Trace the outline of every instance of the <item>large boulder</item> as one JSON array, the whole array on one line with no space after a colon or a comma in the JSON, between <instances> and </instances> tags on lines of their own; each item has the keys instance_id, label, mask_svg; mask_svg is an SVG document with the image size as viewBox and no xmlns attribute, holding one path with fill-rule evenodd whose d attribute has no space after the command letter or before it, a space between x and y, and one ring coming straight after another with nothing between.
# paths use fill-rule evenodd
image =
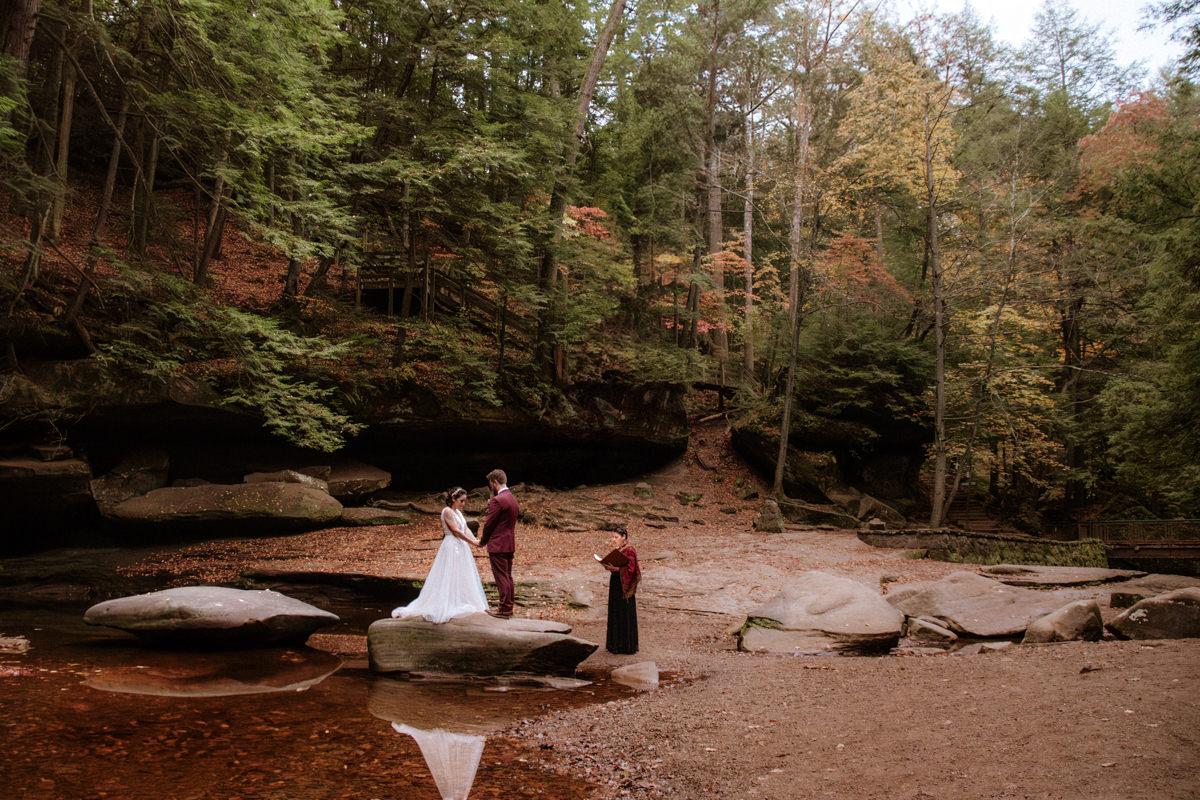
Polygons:
<instances>
[{"instance_id":1,"label":"large boulder","mask_svg":"<svg viewBox=\"0 0 1200 800\"><path fill-rule=\"evenodd\" d=\"M1200 637L1200 588L1188 587L1143 600L1124 611L1108 624L1108 628L1119 636L1129 639L1167 639Z\"/></svg>"},{"instance_id":2,"label":"large boulder","mask_svg":"<svg viewBox=\"0 0 1200 800\"><path fill-rule=\"evenodd\" d=\"M511 673L555 675L572 675L579 664L597 649L598 645L570 635L571 627L557 622L516 618L503 620L479 613L436 624L419 617L407 619L381 619L368 627L368 646L371 669L380 672L417 672L428 671L480 675L501 675Z\"/></svg>"},{"instance_id":3,"label":"large boulder","mask_svg":"<svg viewBox=\"0 0 1200 800\"><path fill-rule=\"evenodd\" d=\"M317 629L338 622L338 616L293 598L268 590L242 590L212 586L182 587L115 599L96 604L85 612L84 623L124 630L154 644L214 647L264 646L292 642L302 642Z\"/></svg>"},{"instance_id":4,"label":"large boulder","mask_svg":"<svg viewBox=\"0 0 1200 800\"><path fill-rule=\"evenodd\" d=\"M786 453L781 488L786 495L816 504L827 504L831 502L825 490L838 482L836 462L824 453L801 451L789 445ZM730 441L735 450L763 475L774 475L779 449L778 435L754 429L734 426Z\"/></svg>"},{"instance_id":5,"label":"large boulder","mask_svg":"<svg viewBox=\"0 0 1200 800\"><path fill-rule=\"evenodd\" d=\"M197 486L176 486L161 488L118 504L111 512L115 519L132 524L195 523L268 520L277 523L271 527L310 527L330 524L339 519L342 513L342 504L324 492L298 483L265 482L246 484L213 484Z\"/></svg>"},{"instance_id":6,"label":"large boulder","mask_svg":"<svg viewBox=\"0 0 1200 800\"><path fill-rule=\"evenodd\" d=\"M931 619L960 635L983 637L1013 636L1022 633L1031 622L1060 608L1065 602L1059 595L1012 587L974 573L962 571L953 573L938 581L924 584L899 585L891 588L887 600L907 616Z\"/></svg>"},{"instance_id":7,"label":"large boulder","mask_svg":"<svg viewBox=\"0 0 1200 800\"><path fill-rule=\"evenodd\" d=\"M907 520L903 514L888 504L870 495L862 494L856 504L849 510L860 520L869 520L873 518L881 519L889 525L895 527L901 527L907 524Z\"/></svg>"},{"instance_id":8,"label":"large boulder","mask_svg":"<svg viewBox=\"0 0 1200 800\"><path fill-rule=\"evenodd\" d=\"M1072 641L1098 641L1103 637L1104 627L1101 611L1098 602L1094 599L1082 599L1073 602L1051 613L1032 622L1026 630L1022 644L1033 644Z\"/></svg>"},{"instance_id":9,"label":"large boulder","mask_svg":"<svg viewBox=\"0 0 1200 800\"><path fill-rule=\"evenodd\" d=\"M359 497L386 488L391 484L392 476L386 471L362 462L350 460L342 460L333 464L330 473L326 479L329 493L339 498Z\"/></svg>"},{"instance_id":10,"label":"large boulder","mask_svg":"<svg viewBox=\"0 0 1200 800\"><path fill-rule=\"evenodd\" d=\"M858 582L817 571L803 574L793 581L779 594L751 612L739 635L739 649L744 651L801 654L886 651L898 643L904 624L904 616L872 588Z\"/></svg>"},{"instance_id":11,"label":"large boulder","mask_svg":"<svg viewBox=\"0 0 1200 800\"><path fill-rule=\"evenodd\" d=\"M876 518L881 519L888 526L895 528L906 526L907 521L903 514L884 502L852 487L841 487L828 493L831 499L857 519L864 522Z\"/></svg>"},{"instance_id":12,"label":"large boulder","mask_svg":"<svg viewBox=\"0 0 1200 800\"><path fill-rule=\"evenodd\" d=\"M1122 583L1110 593L1110 606L1114 608L1128 608L1145 599L1183 588L1200 587L1200 578L1180 575L1154 573Z\"/></svg>"},{"instance_id":13,"label":"large boulder","mask_svg":"<svg viewBox=\"0 0 1200 800\"><path fill-rule=\"evenodd\" d=\"M117 466L103 476L92 480L90 484L91 493L101 513L105 516L112 516L112 512L120 503L166 486L170 465L168 453L160 450L141 449L133 451L123 458Z\"/></svg>"}]
</instances>

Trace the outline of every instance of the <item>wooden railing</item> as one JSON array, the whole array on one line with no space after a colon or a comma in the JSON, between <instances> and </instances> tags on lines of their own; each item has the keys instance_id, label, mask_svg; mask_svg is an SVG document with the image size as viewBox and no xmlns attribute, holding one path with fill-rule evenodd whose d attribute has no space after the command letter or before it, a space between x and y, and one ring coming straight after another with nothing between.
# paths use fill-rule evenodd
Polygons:
<instances>
[{"instance_id":1,"label":"wooden railing","mask_svg":"<svg viewBox=\"0 0 1200 800\"><path fill-rule=\"evenodd\" d=\"M1192 560L1200 559L1200 520L1190 519L1172 520L1112 520L1077 523L1074 527L1078 538L1093 538L1107 543L1110 558L1129 560L1148 559Z\"/></svg>"},{"instance_id":2,"label":"wooden railing","mask_svg":"<svg viewBox=\"0 0 1200 800\"><path fill-rule=\"evenodd\" d=\"M404 304L404 293L409 293L408 304L411 313L419 313L424 303L445 313L465 313L476 320L495 328L504 327L507 336L532 342L535 330L535 322L509 310L456 276L434 267L409 269L407 255L398 251L368 251L363 254L363 261L358 270L356 289L356 301L361 304L363 291L376 290L387 291L387 314L392 315L398 313L396 292L400 292L400 303Z\"/></svg>"},{"instance_id":3,"label":"wooden railing","mask_svg":"<svg viewBox=\"0 0 1200 800\"><path fill-rule=\"evenodd\" d=\"M1182 519L1178 520L1112 520L1077 523L1076 527L1079 538L1095 538L1105 542L1146 543L1200 541L1200 520Z\"/></svg>"}]
</instances>

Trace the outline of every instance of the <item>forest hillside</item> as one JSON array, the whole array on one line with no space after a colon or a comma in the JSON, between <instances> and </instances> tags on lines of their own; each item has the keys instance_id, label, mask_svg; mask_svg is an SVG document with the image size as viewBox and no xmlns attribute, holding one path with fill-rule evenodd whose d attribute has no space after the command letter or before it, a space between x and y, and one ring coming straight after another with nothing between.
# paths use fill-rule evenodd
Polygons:
<instances>
[{"instance_id":1,"label":"forest hillside","mask_svg":"<svg viewBox=\"0 0 1200 800\"><path fill-rule=\"evenodd\" d=\"M440 420L430 435L476 419L577 431L607 430L677 452L683 393L716 388L735 431L771 446L781 438L850 485L897 463L935 527L967 488L996 514L1031 532L1065 519L1198 517L1200 472L1200 106L1195 3L1152 3L1151 22L1172 28L1187 48L1175 70L1152 77L1116 61L1110 37L1059 0L1046 0L1025 48L1006 47L973 12L902 19L894 5L835 0L559 4L513 0L438 5L405 0L9 0L0 12L0 295L3 316L0 445L70 437L89 417L85 405L26 404L38 370L90 370L116 391L157 384L239 413L251 428L306 450L336 452L388 420Z\"/></svg>"}]
</instances>

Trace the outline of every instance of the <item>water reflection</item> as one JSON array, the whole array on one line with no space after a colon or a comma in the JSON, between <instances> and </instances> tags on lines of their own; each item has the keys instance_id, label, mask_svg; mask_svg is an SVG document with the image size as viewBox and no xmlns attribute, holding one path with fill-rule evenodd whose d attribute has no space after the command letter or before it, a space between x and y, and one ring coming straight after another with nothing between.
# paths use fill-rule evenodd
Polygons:
<instances>
[{"instance_id":1,"label":"water reflection","mask_svg":"<svg viewBox=\"0 0 1200 800\"><path fill-rule=\"evenodd\" d=\"M186 652L152 651L139 654L137 664L121 664L99 667L83 681L84 685L107 692L179 697L214 697L304 691L318 684L341 667L343 661L335 655L308 649L267 649L253 651L211 652Z\"/></svg>"},{"instance_id":2,"label":"water reflection","mask_svg":"<svg viewBox=\"0 0 1200 800\"><path fill-rule=\"evenodd\" d=\"M554 682L554 692L515 681L424 682L395 680L368 671L365 659L345 659L303 647L220 652L180 652L142 649L128 635L85 626L78 608L35 609L0 606L0 633L29 638L31 649L21 654L0 654L0 722L0 799L53 800L109 797L124 800L372 800L450 796L501 797L507 800L584 800L592 790L583 780L538 769L537 752L506 738L482 738L544 710L604 702L627 693L609 684L580 687L584 682ZM415 735L398 726L425 732L439 728L459 738L454 748L468 751L467 770L442 769Z\"/></svg>"},{"instance_id":3,"label":"water reflection","mask_svg":"<svg viewBox=\"0 0 1200 800\"><path fill-rule=\"evenodd\" d=\"M409 735L416 741L429 768L442 800L466 800L473 784L486 739L485 735L456 733L441 728L421 729L393 721L392 726L397 732Z\"/></svg>"},{"instance_id":4,"label":"water reflection","mask_svg":"<svg viewBox=\"0 0 1200 800\"><path fill-rule=\"evenodd\" d=\"M465 683L455 686L449 683L422 683L379 677L372 681L368 694L368 710L375 717L389 721L395 731L412 737L420 748L442 800L466 800L472 787L488 733L498 730L511 723L512 712L490 701L483 703L463 703L465 698L475 694L482 700L486 693L484 688Z\"/></svg>"}]
</instances>

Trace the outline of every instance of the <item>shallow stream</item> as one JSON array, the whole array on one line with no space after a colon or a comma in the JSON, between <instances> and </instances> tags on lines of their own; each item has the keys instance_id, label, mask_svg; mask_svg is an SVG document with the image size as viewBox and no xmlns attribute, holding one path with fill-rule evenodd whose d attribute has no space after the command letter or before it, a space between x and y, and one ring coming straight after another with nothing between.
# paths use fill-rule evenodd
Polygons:
<instances>
[{"instance_id":1,"label":"shallow stream","mask_svg":"<svg viewBox=\"0 0 1200 800\"><path fill-rule=\"evenodd\" d=\"M4 797L40 800L119 798L126 800L267 800L436 798L583 798L587 784L539 770L538 753L492 733L549 709L608 701L630 690L603 682L572 689L551 689L499 681L437 682L402 680L370 673L365 657L344 658L305 647L209 652L146 649L125 633L84 625L81 608L0 610L0 637L26 637L32 646L25 654L0 653L0 781ZM381 608L332 609L348 618L381 618Z\"/></svg>"}]
</instances>

